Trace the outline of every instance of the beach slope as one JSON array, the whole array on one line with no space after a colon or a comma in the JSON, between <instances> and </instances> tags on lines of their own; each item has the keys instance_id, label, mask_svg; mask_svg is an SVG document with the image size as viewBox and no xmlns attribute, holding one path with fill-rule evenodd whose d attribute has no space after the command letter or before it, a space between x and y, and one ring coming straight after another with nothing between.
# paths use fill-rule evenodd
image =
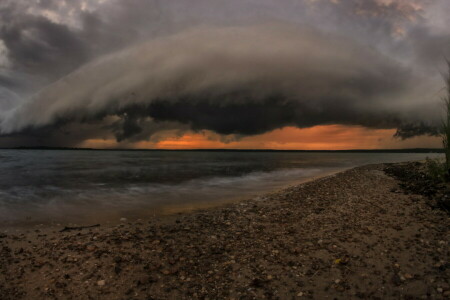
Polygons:
<instances>
[{"instance_id":1,"label":"beach slope","mask_svg":"<svg viewBox=\"0 0 450 300\"><path fill-rule=\"evenodd\" d=\"M449 217L444 211L431 208L423 196L404 193L399 186L399 182L385 173L385 164L360 167L293 187L263 197L211 209L107 227L103 226L85 229L59 232L60 228L45 227L21 231L10 231L0 234L0 294L2 299L305 299L445 299L450 297L449 231L450 225Z\"/></svg>"}]
</instances>

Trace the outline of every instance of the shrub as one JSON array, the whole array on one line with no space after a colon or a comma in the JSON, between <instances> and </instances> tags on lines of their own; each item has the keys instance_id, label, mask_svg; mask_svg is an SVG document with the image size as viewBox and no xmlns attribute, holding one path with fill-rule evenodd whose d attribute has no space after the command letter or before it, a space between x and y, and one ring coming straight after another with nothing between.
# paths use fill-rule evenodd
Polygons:
<instances>
[{"instance_id":1,"label":"shrub","mask_svg":"<svg viewBox=\"0 0 450 300\"><path fill-rule=\"evenodd\" d=\"M431 179L438 182L446 181L448 179L447 172L447 166L446 162L439 159L432 159L428 158L427 157L425 166L426 168L426 172Z\"/></svg>"},{"instance_id":2,"label":"shrub","mask_svg":"<svg viewBox=\"0 0 450 300\"><path fill-rule=\"evenodd\" d=\"M447 61L448 68L448 72L445 78L446 86L446 94L443 99L445 107L445 114L444 119L442 123L441 130L441 135L442 137L445 156L446 175L447 179L450 179L450 150L449 146L450 138L450 61Z\"/></svg>"}]
</instances>

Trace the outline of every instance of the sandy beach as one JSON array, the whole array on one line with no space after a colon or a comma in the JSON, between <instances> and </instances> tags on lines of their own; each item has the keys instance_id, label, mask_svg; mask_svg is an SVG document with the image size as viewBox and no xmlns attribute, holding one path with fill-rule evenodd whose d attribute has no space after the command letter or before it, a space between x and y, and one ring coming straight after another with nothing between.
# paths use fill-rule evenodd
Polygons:
<instances>
[{"instance_id":1,"label":"sandy beach","mask_svg":"<svg viewBox=\"0 0 450 300\"><path fill-rule=\"evenodd\" d=\"M8 299L345 299L450 299L450 285L449 216L445 211L432 208L424 196L403 192L398 181L384 172L386 165L380 164L360 167L309 182L255 199L213 208L134 222L125 221L120 224L60 232L64 227L36 227L0 233L0 299Z\"/></svg>"}]
</instances>

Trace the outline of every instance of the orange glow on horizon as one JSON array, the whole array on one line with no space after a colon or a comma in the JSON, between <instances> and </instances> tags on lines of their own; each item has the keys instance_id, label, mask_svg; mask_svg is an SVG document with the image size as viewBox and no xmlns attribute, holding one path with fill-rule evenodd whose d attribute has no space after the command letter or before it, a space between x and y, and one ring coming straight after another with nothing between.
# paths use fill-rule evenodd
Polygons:
<instances>
[{"instance_id":1,"label":"orange glow on horizon","mask_svg":"<svg viewBox=\"0 0 450 300\"><path fill-rule=\"evenodd\" d=\"M335 150L358 149L383 149L406 148L437 148L442 146L439 138L422 136L406 140L394 138L395 129L370 129L359 126L326 125L309 128L301 129L293 127L287 127L259 135L244 137L227 142L221 141L218 135L209 131L203 131L199 133L186 133L180 137L175 134L167 133L158 141L143 141L125 144L118 144L114 139L93 139L84 141L79 147L102 148L171 149L263 149L286 150Z\"/></svg>"}]
</instances>

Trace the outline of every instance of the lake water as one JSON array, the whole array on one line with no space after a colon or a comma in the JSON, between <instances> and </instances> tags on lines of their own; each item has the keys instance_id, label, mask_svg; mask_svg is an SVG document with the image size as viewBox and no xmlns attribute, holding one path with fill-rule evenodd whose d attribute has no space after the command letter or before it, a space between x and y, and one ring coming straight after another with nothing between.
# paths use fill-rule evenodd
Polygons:
<instances>
[{"instance_id":1,"label":"lake water","mask_svg":"<svg viewBox=\"0 0 450 300\"><path fill-rule=\"evenodd\" d=\"M0 150L0 226L7 226L21 224L52 223L96 223L118 220L123 217L132 219L160 213L174 212L192 208L216 205L224 202L261 196L262 194L316 177L360 165L385 162L395 162L422 159L439 156L435 154L394 153L315 153L293 152L237 152L145 151L13 150Z\"/></svg>"}]
</instances>

